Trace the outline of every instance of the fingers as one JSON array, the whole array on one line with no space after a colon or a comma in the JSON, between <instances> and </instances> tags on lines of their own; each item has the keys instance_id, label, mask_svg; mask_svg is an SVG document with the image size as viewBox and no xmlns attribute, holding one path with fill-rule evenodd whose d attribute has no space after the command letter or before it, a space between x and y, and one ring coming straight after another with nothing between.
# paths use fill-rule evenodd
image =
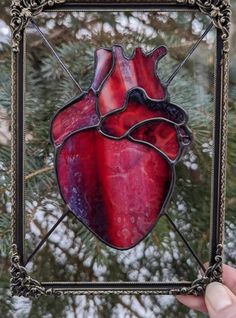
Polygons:
<instances>
[{"instance_id":1,"label":"fingers","mask_svg":"<svg viewBox=\"0 0 236 318\"><path fill-rule=\"evenodd\" d=\"M207 309L203 295L202 297L193 296L191 295L189 296L177 295L176 297L178 301L182 303L184 305L194 310L207 313Z\"/></svg>"},{"instance_id":2,"label":"fingers","mask_svg":"<svg viewBox=\"0 0 236 318\"><path fill-rule=\"evenodd\" d=\"M208 311L210 318L236 318L236 296L232 293L230 289L220 283L215 282L210 284L206 287L206 291L205 300Z\"/></svg>"},{"instance_id":3,"label":"fingers","mask_svg":"<svg viewBox=\"0 0 236 318\"><path fill-rule=\"evenodd\" d=\"M224 285L226 285L236 296L236 269L228 265L223 265L223 281ZM206 268L208 268L209 264L210 263L205 263L204 266Z\"/></svg>"},{"instance_id":4,"label":"fingers","mask_svg":"<svg viewBox=\"0 0 236 318\"><path fill-rule=\"evenodd\" d=\"M226 285L232 292L232 293L236 295L236 269L231 267L227 265L223 265L223 281L224 285Z\"/></svg>"},{"instance_id":5,"label":"fingers","mask_svg":"<svg viewBox=\"0 0 236 318\"><path fill-rule=\"evenodd\" d=\"M207 312L207 308L205 302L204 297L187 296L179 295L175 297L178 298L176 299L184 305L194 310L202 312ZM227 265L223 265L223 279L224 285L225 285L230 289L233 294L236 294L236 269L233 268ZM233 317L232 315L233 318L236 318L236 309ZM208 267L208 263L207 263L203 265L207 268ZM227 316L223 318L228 318Z\"/></svg>"}]
</instances>

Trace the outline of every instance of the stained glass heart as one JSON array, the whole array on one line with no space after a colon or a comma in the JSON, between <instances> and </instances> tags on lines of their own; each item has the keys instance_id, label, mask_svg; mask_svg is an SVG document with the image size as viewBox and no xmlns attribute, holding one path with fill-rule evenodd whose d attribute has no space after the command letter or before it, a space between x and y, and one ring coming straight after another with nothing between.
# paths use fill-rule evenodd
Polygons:
<instances>
[{"instance_id":1,"label":"stained glass heart","mask_svg":"<svg viewBox=\"0 0 236 318\"><path fill-rule=\"evenodd\" d=\"M95 53L96 67L93 82L89 91L84 93L59 110L52 120L51 129L51 138L56 150L56 174L61 195L68 207L81 222L101 240L106 244L117 249L128 249L136 245L150 233L170 199L174 184L175 174L175 166L180 159L186 147L191 141L191 135L186 125L187 121L187 116L183 109L176 105L172 104L166 100L167 93L156 73L157 61L166 54L166 47L160 47L146 54L138 47L131 58L127 58L119 45L109 49L100 49Z\"/></svg>"}]
</instances>

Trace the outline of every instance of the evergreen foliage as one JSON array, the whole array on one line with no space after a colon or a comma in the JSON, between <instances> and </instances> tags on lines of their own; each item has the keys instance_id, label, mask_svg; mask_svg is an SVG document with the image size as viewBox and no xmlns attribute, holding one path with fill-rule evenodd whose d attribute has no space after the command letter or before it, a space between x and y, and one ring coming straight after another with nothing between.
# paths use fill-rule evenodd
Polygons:
<instances>
[{"instance_id":1,"label":"evergreen foliage","mask_svg":"<svg viewBox=\"0 0 236 318\"><path fill-rule=\"evenodd\" d=\"M41 281L157 281L194 280L198 274L198 265L181 240L164 218L160 220L150 236L132 250L120 252L105 246L74 218L68 216L51 236L27 268L32 277ZM209 23L208 19L199 14L153 13L128 12L122 13L104 13L92 12L68 13L44 14L35 19L71 72L86 90L89 86L93 76L94 51L99 47L109 47L116 43L124 46L127 54L131 54L134 47L141 45L145 50L150 50L159 45L165 44L169 49L169 54L160 64L159 74L163 80L167 79ZM25 205L25 245L28 256L65 210L65 205L59 195L53 168L54 153L49 138L49 125L54 112L80 93L42 42L36 31L29 25L27 29L26 66L25 133L26 144L25 149L26 200ZM169 207L170 213L181 232L188 240L202 261L208 260L210 197L212 151L213 99L214 47L213 32L203 42L175 79L169 90L171 101L183 107L189 115L189 125L193 132L194 142L178 167L176 189ZM10 152L10 44L0 42L0 114L2 121L0 128L0 281L0 302L1 314L7 317L37 318L42 317L96 317L100 318L117 317L149 317L188 318L205 317L180 305L170 296L163 297L147 296L107 296L103 297L65 296L59 299L41 297L38 301L23 301L15 297L12 303L9 297L8 282L8 256L10 244ZM228 178L225 262L236 263L235 221L236 175L235 123L236 111L236 67L232 62L230 86L230 102L228 156ZM4 3L0 3L0 20L9 23L9 15ZM231 58L236 61L236 54Z\"/></svg>"}]
</instances>

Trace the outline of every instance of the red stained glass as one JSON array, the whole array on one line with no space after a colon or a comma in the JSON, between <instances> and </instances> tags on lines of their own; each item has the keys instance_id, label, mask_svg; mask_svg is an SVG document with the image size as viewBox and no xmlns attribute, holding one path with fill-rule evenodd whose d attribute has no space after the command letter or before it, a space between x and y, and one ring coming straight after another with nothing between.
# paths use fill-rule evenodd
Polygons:
<instances>
[{"instance_id":1,"label":"red stained glass","mask_svg":"<svg viewBox=\"0 0 236 318\"><path fill-rule=\"evenodd\" d=\"M168 122L162 121L158 121L152 122L146 124L139 127L130 134L133 139L136 140L144 141L154 146L158 149L162 151L170 160L175 160L179 154L181 149L181 145L178 139L178 130L179 128L172 124Z\"/></svg>"},{"instance_id":2,"label":"red stained glass","mask_svg":"<svg viewBox=\"0 0 236 318\"><path fill-rule=\"evenodd\" d=\"M131 128L136 124L148 119L157 118L165 118L178 124L184 123L186 120L186 115L182 109L176 105L157 102L152 100L148 99L141 90L135 90L129 95L128 100L125 106L122 110L114 112L111 114L106 116L102 123L102 131L108 134L116 137L120 137L124 135Z\"/></svg>"},{"instance_id":3,"label":"red stained glass","mask_svg":"<svg viewBox=\"0 0 236 318\"><path fill-rule=\"evenodd\" d=\"M96 111L96 98L94 93L91 89L87 94L84 94L61 109L55 116L52 121L51 128L51 137L55 145L59 145L65 138L68 135L74 131L85 127L92 126L98 123L99 119L98 115Z\"/></svg>"},{"instance_id":4,"label":"red stained glass","mask_svg":"<svg viewBox=\"0 0 236 318\"><path fill-rule=\"evenodd\" d=\"M168 202L172 193L175 167L186 147L191 141L190 132L186 126L187 116L184 110L166 100L167 93L164 86L156 75L156 65L159 59L166 54L166 47L160 47L148 54L144 54L140 48L136 49L132 59L124 56L123 49L119 46L115 46L111 49L98 49L95 55L96 63L94 79L90 90L68 104L55 115L51 125L51 135L53 143L56 148L56 168L58 184L63 198L69 208L79 220L107 245L120 249L128 249L139 243L152 229Z\"/></svg>"},{"instance_id":5,"label":"red stained glass","mask_svg":"<svg viewBox=\"0 0 236 318\"><path fill-rule=\"evenodd\" d=\"M168 162L156 151L148 146L127 140L114 140L106 138L95 129L91 129L74 134L64 142L57 156L57 166L58 180L62 195L68 206L85 225L107 244L120 249L126 249L135 245L149 233L155 224L171 189L172 169Z\"/></svg>"},{"instance_id":6,"label":"red stained glass","mask_svg":"<svg viewBox=\"0 0 236 318\"><path fill-rule=\"evenodd\" d=\"M155 71L157 62L167 53L166 48L162 46L157 48L152 52L148 54L144 54L141 48L137 48L134 53L133 57L128 58L124 55L123 48L119 46L113 46L113 68L109 77L105 82L99 94L99 102L101 115L104 115L110 112L123 107L125 103L127 92L134 88L139 87L145 90L146 93L149 98L159 100L164 100L166 96L166 92L164 87L160 80L157 76Z\"/></svg>"},{"instance_id":7,"label":"red stained glass","mask_svg":"<svg viewBox=\"0 0 236 318\"><path fill-rule=\"evenodd\" d=\"M94 77L92 85L92 87L95 91L99 89L100 86L108 75L112 67L113 59L113 57L112 50L106 49L100 49L96 51L95 56L96 64Z\"/></svg>"}]
</instances>

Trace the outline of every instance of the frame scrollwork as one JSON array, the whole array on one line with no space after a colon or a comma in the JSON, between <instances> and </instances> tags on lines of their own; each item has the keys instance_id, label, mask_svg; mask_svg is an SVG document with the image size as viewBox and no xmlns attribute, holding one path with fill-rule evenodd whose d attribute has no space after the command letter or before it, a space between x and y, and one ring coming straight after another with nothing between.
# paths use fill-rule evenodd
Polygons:
<instances>
[{"instance_id":1,"label":"frame scrollwork","mask_svg":"<svg viewBox=\"0 0 236 318\"><path fill-rule=\"evenodd\" d=\"M59 296L65 294L72 294L101 295L112 294L123 295L121 294L131 295L140 294L140 292L132 289L123 291L115 290L93 290L59 291L51 288L47 289L41 285L38 281L31 278L24 267L20 265L20 258L17 252L17 246L13 243L11 253L11 266L10 270L11 278L11 289L12 295L23 296L31 298L36 298L40 296L52 295ZM160 290L142 291L142 294L148 295L149 294L153 294L157 295L163 293L172 295L181 294L189 295L191 294L197 296L201 295L205 292L206 286L210 283L214 281L222 282L222 253L223 247L220 243L217 247L217 253L215 257L215 263L207 269L203 276L193 282L191 287L178 289L161 291Z\"/></svg>"},{"instance_id":2,"label":"frame scrollwork","mask_svg":"<svg viewBox=\"0 0 236 318\"><path fill-rule=\"evenodd\" d=\"M222 70L222 76L220 86L222 89L220 104L222 109L220 118L221 124L221 156L219 166L220 170L219 183L220 187L219 198L219 216L220 226L215 249L213 253L214 257L209 267L201 278L194 281L189 287L163 288L151 288L140 290L130 287L122 290L115 288L79 288L73 289L48 287L34 279L28 274L26 268L22 266L21 257L16 242L15 232L17 219L16 214L17 205L16 194L17 190L16 173L17 169L16 164L17 160L16 147L18 120L17 110L18 106L17 85L18 81L17 74L17 57L21 49L20 46L24 30L29 20L43 11L45 7L66 3L66 0L12 0L11 9L12 45L13 58L12 59L12 206L13 212L12 216L13 238L13 243L11 251L11 265L10 269L11 279L11 290L13 295L23 296L33 298L46 295L79 294L89 295L98 294L102 295L109 294L125 295L146 294L188 294L199 295L203 294L208 284L213 281L221 281L222 277L222 272L223 234L224 230L225 190L227 130L228 63L229 37L231 12L229 0L181 0L169 1L167 2L177 6L183 4L188 5L189 8L196 7L204 14L210 17L216 28L220 30L222 45L222 54L220 58ZM83 3L93 4L99 1L83 0ZM143 3L147 4L149 1L136 0L137 3ZM164 4L164 1L155 0L150 2L160 3ZM129 1L116 0L115 2L124 2L129 3Z\"/></svg>"},{"instance_id":3,"label":"frame scrollwork","mask_svg":"<svg viewBox=\"0 0 236 318\"><path fill-rule=\"evenodd\" d=\"M208 267L208 268L202 277L198 279L193 282L191 287L189 288L185 288L181 289L181 293L187 295L193 294L193 295L197 296L201 295L205 292L206 286L210 283L215 281L220 282L222 282L222 255L223 247L220 243L217 247L217 252L215 258L215 262L212 266Z\"/></svg>"},{"instance_id":4,"label":"frame scrollwork","mask_svg":"<svg viewBox=\"0 0 236 318\"><path fill-rule=\"evenodd\" d=\"M21 37L21 33L26 26L30 18L37 15L42 11L45 6L52 6L55 4L65 3L65 0L32 0L34 1L26 0L12 0L11 9L11 24L13 35L12 47L13 51L18 52L19 48L19 44ZM199 10L211 18L216 28L219 28L222 32L222 39L224 42L224 51L227 52L229 51L229 37L230 31L231 9L230 0L176 0L177 3L184 4L188 4L191 6L198 5ZM89 0L86 2L91 3Z\"/></svg>"},{"instance_id":5,"label":"frame scrollwork","mask_svg":"<svg viewBox=\"0 0 236 318\"><path fill-rule=\"evenodd\" d=\"M224 45L224 52L228 52L229 50L229 43L230 27L231 13L232 15L231 9L230 0L177 0L178 3L181 3L198 6L199 10L210 17L216 28L220 29L222 33L222 38Z\"/></svg>"},{"instance_id":6,"label":"frame scrollwork","mask_svg":"<svg viewBox=\"0 0 236 318\"><path fill-rule=\"evenodd\" d=\"M13 0L11 4L10 15L11 13L11 24L10 24L12 28L12 48L13 52L18 52L19 50L19 44L22 37L21 34L22 32L25 28L28 22L31 17L36 16L41 12L46 5L51 6L52 6L57 3L62 3L65 1L63 0L32 0L34 1L26 0Z\"/></svg>"},{"instance_id":7,"label":"frame scrollwork","mask_svg":"<svg viewBox=\"0 0 236 318\"><path fill-rule=\"evenodd\" d=\"M31 298L36 298L40 296L40 295L44 295L46 294L45 289L41 286L39 282L31 278L24 267L20 265L20 258L17 251L17 246L13 243L11 250L11 269L10 267L11 280L10 282L12 295L14 295L23 296Z\"/></svg>"}]
</instances>

